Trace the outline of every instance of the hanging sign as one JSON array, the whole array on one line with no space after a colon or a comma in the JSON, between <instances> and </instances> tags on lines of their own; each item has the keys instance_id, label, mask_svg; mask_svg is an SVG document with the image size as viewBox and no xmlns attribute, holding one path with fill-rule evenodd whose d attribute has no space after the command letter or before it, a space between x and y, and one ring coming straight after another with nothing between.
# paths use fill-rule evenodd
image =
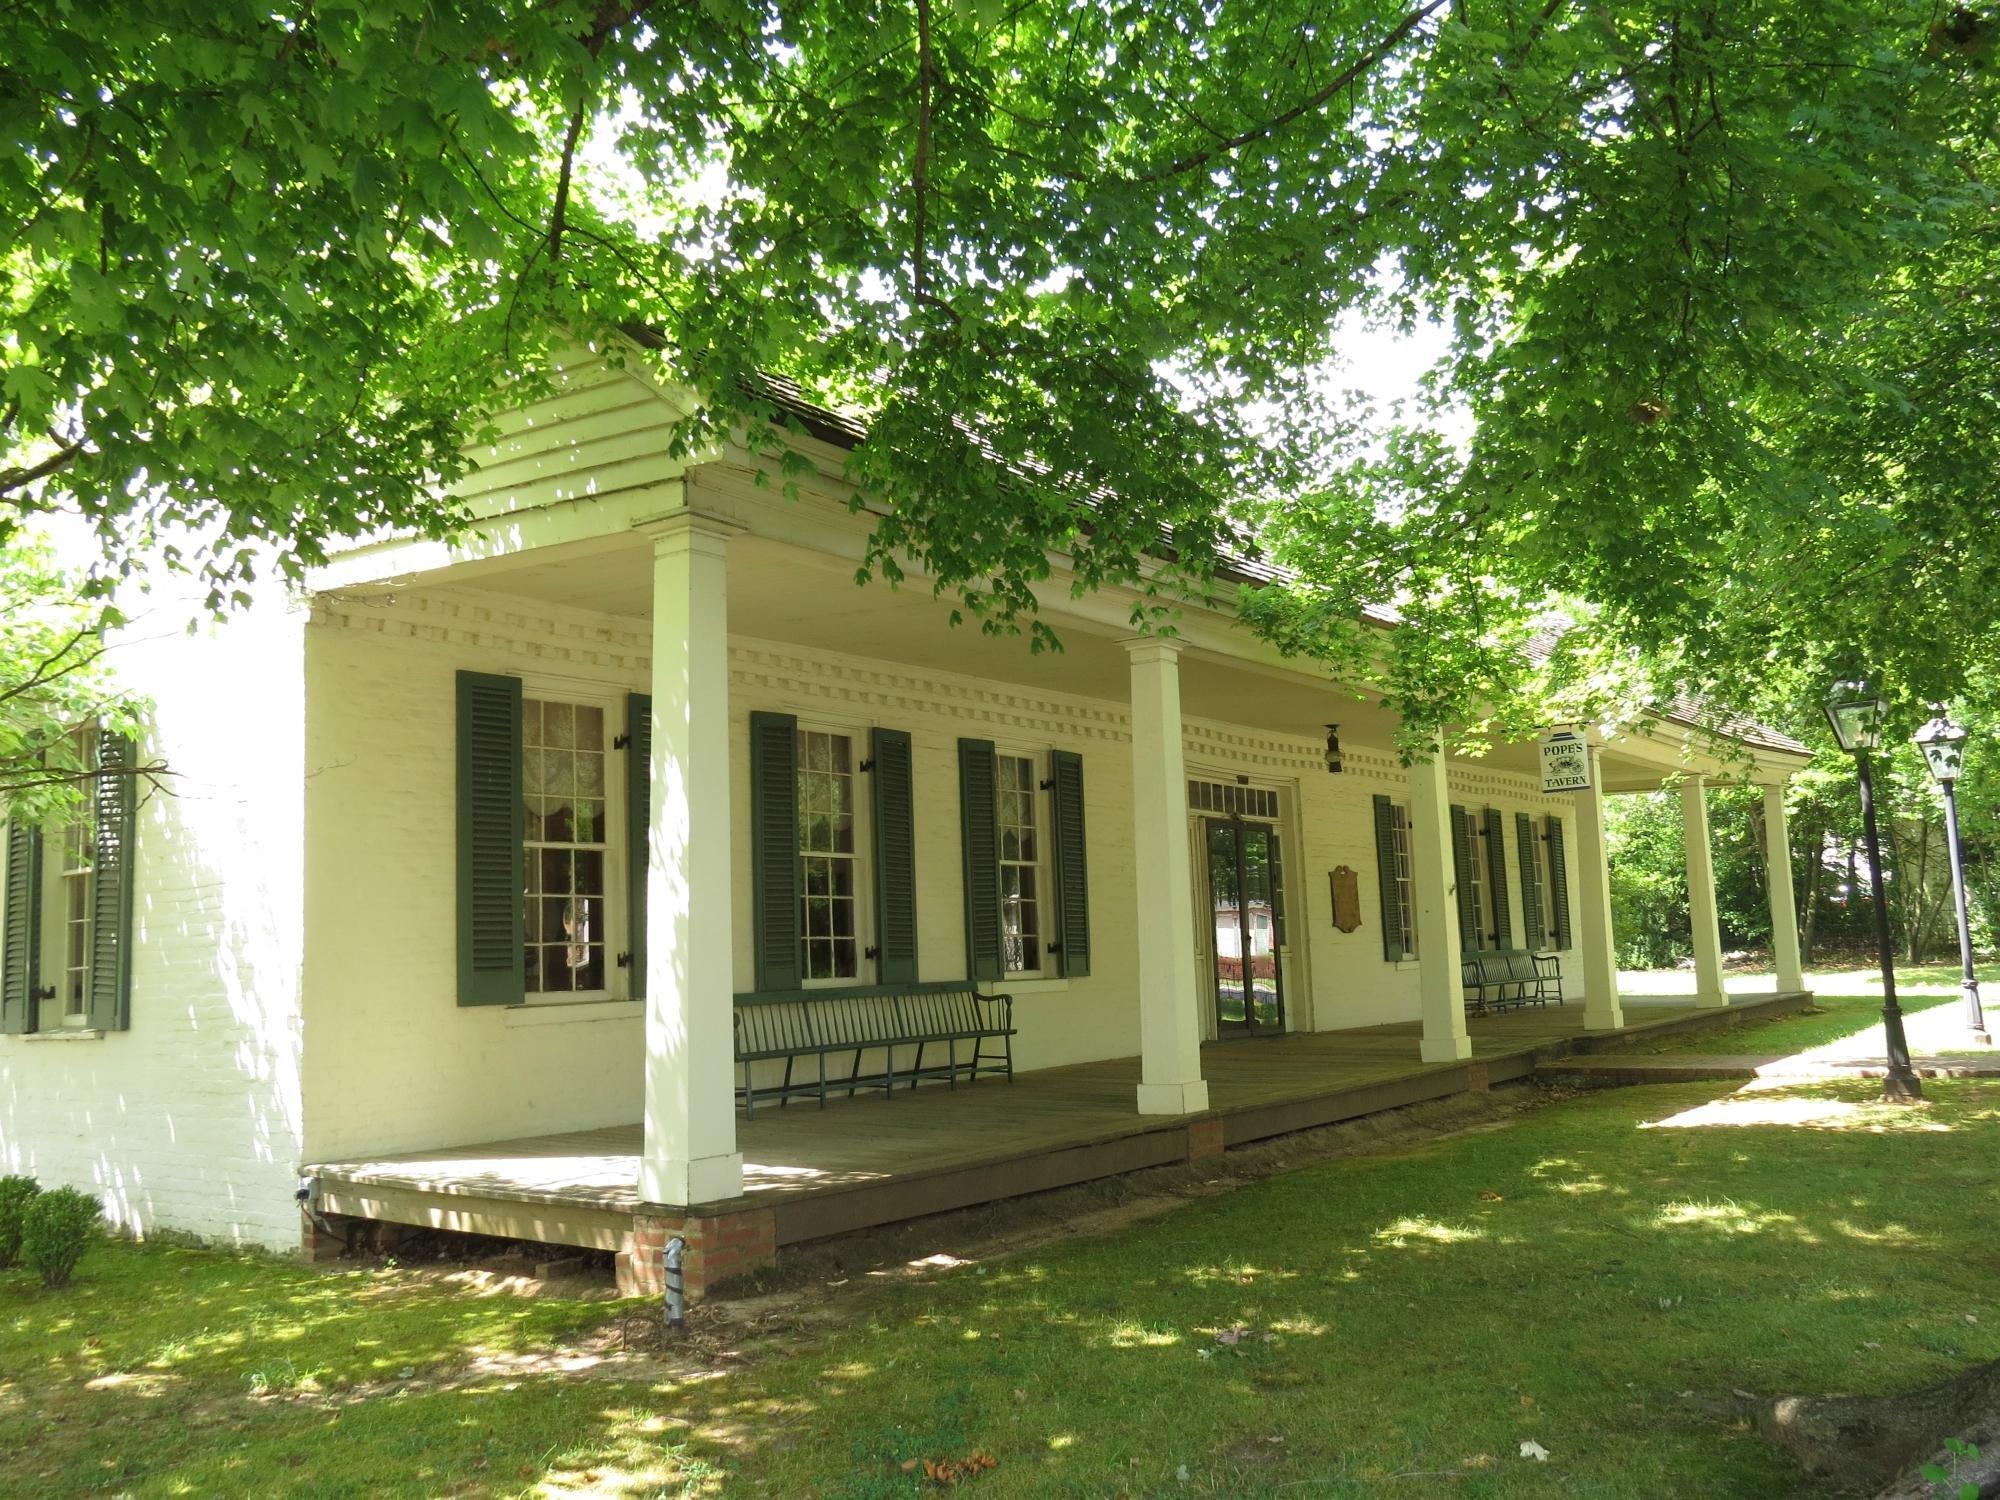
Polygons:
<instances>
[{"instance_id":1,"label":"hanging sign","mask_svg":"<svg viewBox=\"0 0 2000 1500\"><path fill-rule=\"evenodd\" d=\"M1588 746L1586 739L1575 731L1566 729L1553 732L1543 738L1539 745L1542 788L1545 794L1557 795L1589 790L1591 786Z\"/></svg>"}]
</instances>

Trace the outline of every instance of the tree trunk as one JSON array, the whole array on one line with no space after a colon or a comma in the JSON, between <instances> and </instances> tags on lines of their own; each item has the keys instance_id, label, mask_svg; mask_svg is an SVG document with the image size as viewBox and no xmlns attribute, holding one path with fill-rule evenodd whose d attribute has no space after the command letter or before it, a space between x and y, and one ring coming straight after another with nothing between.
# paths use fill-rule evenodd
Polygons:
<instances>
[{"instance_id":1,"label":"tree trunk","mask_svg":"<svg viewBox=\"0 0 2000 1500\"><path fill-rule=\"evenodd\" d=\"M1823 831L1816 825L1808 830L1810 837L1803 843L1808 852L1802 879L1796 883L1800 901L1799 930L1802 967L1813 962L1815 932L1824 876Z\"/></svg>"},{"instance_id":2,"label":"tree trunk","mask_svg":"<svg viewBox=\"0 0 2000 1500\"><path fill-rule=\"evenodd\" d=\"M1876 1397L1786 1396L1764 1403L1756 1413L1757 1428L1765 1438L1788 1453L1807 1474L1857 1493L1876 1493L1879 1500L1927 1500L1941 1491L1916 1473L1920 1465L1935 1461L1950 1471L1954 1462L1943 1452L1946 1439L1956 1439L1980 1448L1981 1458L1961 1468L1959 1478L1981 1485L1980 1496L2000 1495L2000 1359L1971 1368L1951 1381L1900 1396ZM1941 1492L1955 1496L1955 1487Z\"/></svg>"}]
</instances>

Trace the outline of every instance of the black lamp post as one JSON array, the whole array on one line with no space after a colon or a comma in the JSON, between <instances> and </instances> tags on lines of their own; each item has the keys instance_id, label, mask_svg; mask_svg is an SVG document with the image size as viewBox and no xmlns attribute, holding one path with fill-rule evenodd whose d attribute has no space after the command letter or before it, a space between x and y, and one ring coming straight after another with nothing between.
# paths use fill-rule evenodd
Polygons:
<instances>
[{"instance_id":1,"label":"black lamp post","mask_svg":"<svg viewBox=\"0 0 2000 1500\"><path fill-rule=\"evenodd\" d=\"M1975 969L1962 862L1962 852L1954 786L1962 769L1964 748L1970 733L1951 720L1940 705L1937 716L1921 728L1914 738L1944 796L1948 852L1954 889L1966 1025L1976 1043L1991 1044L1991 1036L1986 1027Z\"/></svg>"},{"instance_id":2,"label":"black lamp post","mask_svg":"<svg viewBox=\"0 0 2000 1500\"><path fill-rule=\"evenodd\" d=\"M1887 704L1865 681L1836 682L1824 709L1839 747L1855 757L1884 999L1883 1010L1888 1067L1883 1096L1890 1101L1911 1102L1923 1099L1922 1087L1912 1065L1895 988L1892 941L1882 877L1879 838L1872 782L1870 752L1878 747Z\"/></svg>"}]
</instances>

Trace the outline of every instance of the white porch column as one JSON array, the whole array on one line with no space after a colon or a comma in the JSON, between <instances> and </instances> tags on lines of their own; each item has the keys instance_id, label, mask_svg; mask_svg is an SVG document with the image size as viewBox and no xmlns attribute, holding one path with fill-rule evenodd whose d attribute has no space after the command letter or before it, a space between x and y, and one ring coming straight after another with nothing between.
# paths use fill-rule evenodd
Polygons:
<instances>
[{"instance_id":1,"label":"white porch column","mask_svg":"<svg viewBox=\"0 0 2000 1500\"><path fill-rule=\"evenodd\" d=\"M1584 975L1585 1030L1607 1030L1623 1028L1622 1006L1617 990L1617 970L1611 917L1600 749L1594 745L1589 749L1590 788L1577 796L1578 852L1578 923L1577 942Z\"/></svg>"},{"instance_id":2,"label":"white porch column","mask_svg":"<svg viewBox=\"0 0 2000 1500\"><path fill-rule=\"evenodd\" d=\"M1706 804L1706 782L1701 776L1688 776L1681 783L1685 858L1690 904L1692 942L1697 981L1696 1005L1701 1008L1722 1008L1729 1003L1724 981L1711 840Z\"/></svg>"},{"instance_id":3,"label":"white porch column","mask_svg":"<svg viewBox=\"0 0 2000 1500\"><path fill-rule=\"evenodd\" d=\"M1793 882L1784 784L1780 783L1763 788L1765 817L1767 885L1772 925L1776 991L1793 992L1805 989Z\"/></svg>"},{"instance_id":4,"label":"white porch column","mask_svg":"<svg viewBox=\"0 0 2000 1500\"><path fill-rule=\"evenodd\" d=\"M645 900L647 904L644 1141L638 1193L644 1202L684 1206L734 1198L742 1193L742 1157L737 1150L732 1061L732 890L726 598L727 525L684 513L646 528L654 542L650 834Z\"/></svg>"},{"instance_id":5,"label":"white porch column","mask_svg":"<svg viewBox=\"0 0 2000 1500\"><path fill-rule=\"evenodd\" d=\"M1411 819L1411 865L1420 973L1422 1032L1420 1055L1425 1062L1449 1062L1471 1056L1463 996L1462 953L1453 885L1455 868L1450 826L1446 763L1440 746L1432 754L1412 762L1409 772Z\"/></svg>"},{"instance_id":6,"label":"white porch column","mask_svg":"<svg viewBox=\"0 0 2000 1500\"><path fill-rule=\"evenodd\" d=\"M1195 961L1194 896L1188 833L1177 642L1154 637L1126 641L1130 659L1131 720L1142 1080L1136 1092L1139 1113L1174 1116L1208 1109L1208 1090L1200 1069L1199 995Z\"/></svg>"}]
</instances>

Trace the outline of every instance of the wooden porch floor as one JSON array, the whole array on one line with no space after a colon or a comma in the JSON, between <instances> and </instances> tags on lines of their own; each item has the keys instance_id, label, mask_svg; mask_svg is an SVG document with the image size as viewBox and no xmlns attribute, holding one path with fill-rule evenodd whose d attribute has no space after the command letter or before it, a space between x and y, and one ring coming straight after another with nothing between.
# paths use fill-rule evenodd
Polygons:
<instances>
[{"instance_id":1,"label":"wooden porch floor","mask_svg":"<svg viewBox=\"0 0 2000 1500\"><path fill-rule=\"evenodd\" d=\"M1580 1003L1472 1019L1472 1061L1426 1065L1417 1055L1421 1028L1413 1023L1207 1044L1201 1054L1212 1107L1205 1117L1163 1119L1134 1113L1137 1057L1032 1072L951 1090L936 1084L900 1093L760 1109L754 1119L737 1119L746 1197L727 1207L773 1208L780 1245L1187 1159L1204 1124L1206 1148L1235 1145L1525 1076L1539 1059L1616 1043L1647 1032L1711 1026L1810 1003L1802 995L1736 996L1726 1010L1698 1011L1683 998L1627 998L1623 1032L1586 1034ZM314 1165L324 1212L616 1250L640 1204L637 1188L641 1127L636 1124Z\"/></svg>"}]
</instances>

